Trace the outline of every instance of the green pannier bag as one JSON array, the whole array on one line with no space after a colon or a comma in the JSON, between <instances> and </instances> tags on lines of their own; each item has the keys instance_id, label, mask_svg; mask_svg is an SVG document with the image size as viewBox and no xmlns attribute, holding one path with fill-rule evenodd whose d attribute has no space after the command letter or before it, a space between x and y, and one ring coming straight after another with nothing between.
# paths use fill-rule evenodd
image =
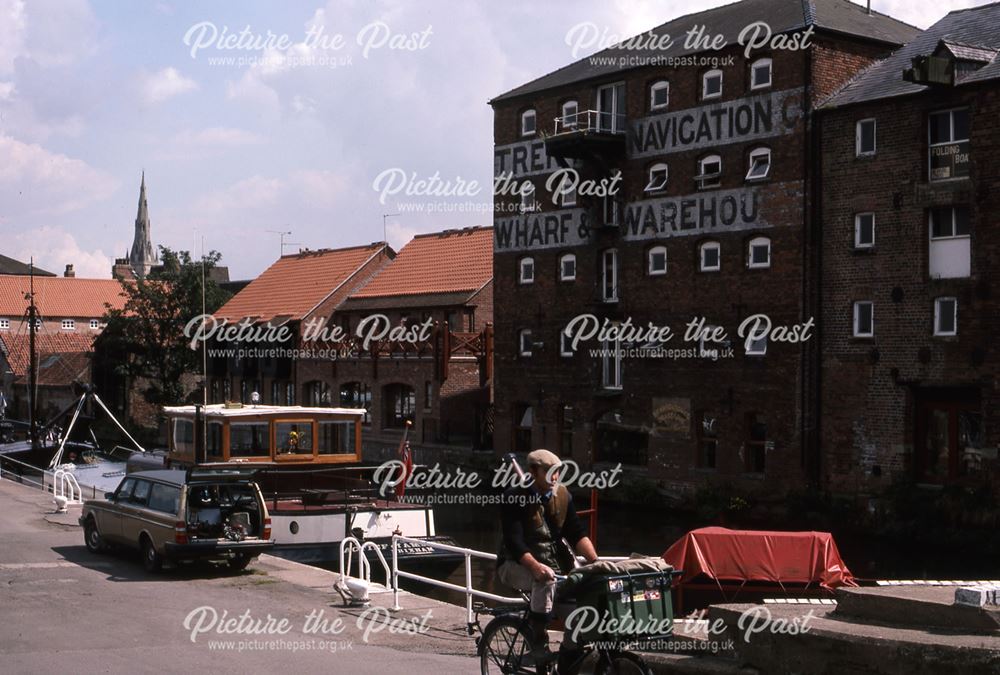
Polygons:
<instances>
[{"instance_id":1,"label":"green pannier bag","mask_svg":"<svg viewBox=\"0 0 1000 675\"><path fill-rule=\"evenodd\" d=\"M671 595L671 580L678 572L669 570L608 575L590 575L581 580L574 593L577 608L566 627L571 631L578 627L577 642L590 642L598 640L620 640L625 641L643 638L667 637L673 634L673 615Z\"/></svg>"}]
</instances>

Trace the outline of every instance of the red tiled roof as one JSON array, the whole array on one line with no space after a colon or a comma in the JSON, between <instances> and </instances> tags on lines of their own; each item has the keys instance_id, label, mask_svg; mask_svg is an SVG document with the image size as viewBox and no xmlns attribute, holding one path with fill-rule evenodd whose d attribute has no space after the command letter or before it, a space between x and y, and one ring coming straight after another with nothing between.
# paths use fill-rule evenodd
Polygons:
<instances>
[{"instance_id":1,"label":"red tiled roof","mask_svg":"<svg viewBox=\"0 0 1000 675\"><path fill-rule=\"evenodd\" d=\"M341 249L327 249L283 256L249 284L215 313L216 317L237 321L250 316L253 320L265 321L278 317L303 318L324 299L368 261L374 255L384 247L384 243L378 242L371 245Z\"/></svg>"},{"instance_id":2,"label":"red tiled roof","mask_svg":"<svg viewBox=\"0 0 1000 675\"><path fill-rule=\"evenodd\" d=\"M64 357L62 361L77 363L79 359L67 357L78 354L86 354L92 351L93 343L96 333L86 329L77 331L50 332L46 330L36 333L36 348L38 356L40 376L48 359L50 363L45 367L58 367L55 360L48 358L57 355ZM5 356L13 374L17 378L26 377L29 364L29 334L26 326L18 331L13 330L0 332L0 348Z\"/></svg>"},{"instance_id":3,"label":"red tiled roof","mask_svg":"<svg viewBox=\"0 0 1000 675\"><path fill-rule=\"evenodd\" d=\"M80 317L99 318L106 314L105 303L109 303L115 308L121 309L126 301L119 281L115 279L94 279L67 277L36 277L34 279L35 302L42 319L51 319L65 317ZM15 317L24 315L28 305L25 295L30 289L30 277L19 275L0 275L0 316Z\"/></svg>"},{"instance_id":4,"label":"red tiled roof","mask_svg":"<svg viewBox=\"0 0 1000 675\"><path fill-rule=\"evenodd\" d=\"M428 294L453 293L464 291L473 292L483 287L493 277L493 229L489 227L475 227L416 236L400 250L395 259L362 288L351 295L351 299Z\"/></svg>"}]
</instances>

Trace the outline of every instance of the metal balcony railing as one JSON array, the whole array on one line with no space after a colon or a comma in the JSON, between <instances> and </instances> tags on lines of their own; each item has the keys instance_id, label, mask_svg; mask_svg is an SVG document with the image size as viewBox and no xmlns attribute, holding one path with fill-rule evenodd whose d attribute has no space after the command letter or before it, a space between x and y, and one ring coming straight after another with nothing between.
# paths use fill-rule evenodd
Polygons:
<instances>
[{"instance_id":1,"label":"metal balcony railing","mask_svg":"<svg viewBox=\"0 0 1000 675\"><path fill-rule=\"evenodd\" d=\"M555 118L554 135L578 132L594 132L612 134L625 134L625 115L621 113L614 113L596 110L585 110L576 113Z\"/></svg>"}]
</instances>

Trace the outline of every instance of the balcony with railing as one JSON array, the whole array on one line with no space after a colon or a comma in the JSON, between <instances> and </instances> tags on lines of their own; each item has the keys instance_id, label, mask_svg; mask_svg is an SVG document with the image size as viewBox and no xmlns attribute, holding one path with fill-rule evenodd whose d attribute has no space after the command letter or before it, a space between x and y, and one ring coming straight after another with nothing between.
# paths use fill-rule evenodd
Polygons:
<instances>
[{"instance_id":1,"label":"balcony with railing","mask_svg":"<svg viewBox=\"0 0 1000 675\"><path fill-rule=\"evenodd\" d=\"M549 156L563 159L598 160L603 164L607 160L625 156L626 122L625 114L598 110L585 110L555 118L553 133L545 137L546 151Z\"/></svg>"}]
</instances>

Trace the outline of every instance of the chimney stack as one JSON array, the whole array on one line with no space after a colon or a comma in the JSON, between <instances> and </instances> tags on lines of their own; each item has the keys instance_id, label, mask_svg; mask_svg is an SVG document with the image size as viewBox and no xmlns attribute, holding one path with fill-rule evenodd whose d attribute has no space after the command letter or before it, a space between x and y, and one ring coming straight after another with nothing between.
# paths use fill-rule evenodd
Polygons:
<instances>
[{"instance_id":1,"label":"chimney stack","mask_svg":"<svg viewBox=\"0 0 1000 675\"><path fill-rule=\"evenodd\" d=\"M64 277L69 278L75 278L74 264L67 264L65 268Z\"/></svg>"}]
</instances>

